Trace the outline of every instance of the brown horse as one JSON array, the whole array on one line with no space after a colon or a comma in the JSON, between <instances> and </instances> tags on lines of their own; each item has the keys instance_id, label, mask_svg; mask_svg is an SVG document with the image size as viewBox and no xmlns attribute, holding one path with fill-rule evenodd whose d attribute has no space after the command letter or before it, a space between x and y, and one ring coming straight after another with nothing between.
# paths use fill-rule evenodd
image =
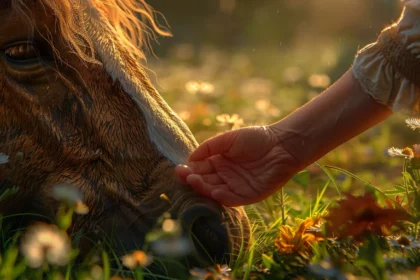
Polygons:
<instances>
[{"instance_id":1,"label":"brown horse","mask_svg":"<svg viewBox=\"0 0 420 280\"><path fill-rule=\"evenodd\" d=\"M169 107L153 87L140 61L145 57L140 47L156 34L170 35L156 23L153 10L142 0L0 0L0 152L9 156L9 163L0 166L0 186L19 186L19 192L0 204L0 213L10 213L19 211L36 212L53 218L59 204L52 195L52 186L62 183L69 184L82 191L90 211L89 215L76 217L72 230L82 229L88 232L114 232L116 239L126 251L142 245L145 234L165 210L184 220L185 228L195 234L206 249L206 253L196 244L195 256L203 263L208 253L218 261L228 253L236 254L242 241L247 242L250 234L248 220L242 208L225 208L197 195L176 179L174 165L186 161L188 155L197 144L189 129ZM159 198L163 192L169 197L170 205Z\"/></svg>"}]
</instances>

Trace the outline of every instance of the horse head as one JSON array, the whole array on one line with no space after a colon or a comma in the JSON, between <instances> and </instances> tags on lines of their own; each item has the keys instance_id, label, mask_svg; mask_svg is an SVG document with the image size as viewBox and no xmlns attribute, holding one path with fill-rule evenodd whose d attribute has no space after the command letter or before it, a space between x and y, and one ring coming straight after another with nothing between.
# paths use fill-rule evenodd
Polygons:
<instances>
[{"instance_id":1,"label":"horse head","mask_svg":"<svg viewBox=\"0 0 420 280\"><path fill-rule=\"evenodd\" d=\"M0 205L0 213L10 213L19 211L36 212L51 218L60 206L52 191L54 185L68 183L83 193L90 211L87 215L75 217L72 229L82 229L89 232L112 232L123 249L129 250L141 245L146 232L151 229L157 218L167 211L182 220L187 231L191 231L205 247L206 252L193 242L198 260L205 260L207 253L218 260L235 253L242 242L249 239L249 223L242 208L226 208L196 194L176 179L174 165L186 162L188 156L197 144L190 130L170 108L152 85L141 62L144 57L141 47L148 41L147 31L168 35L155 21L153 10L142 0L2 0L0 4L0 128L0 152L9 156L9 163L0 166L0 184L18 186L20 191ZM169 197L170 205L159 198L163 192Z\"/></svg>"}]
</instances>

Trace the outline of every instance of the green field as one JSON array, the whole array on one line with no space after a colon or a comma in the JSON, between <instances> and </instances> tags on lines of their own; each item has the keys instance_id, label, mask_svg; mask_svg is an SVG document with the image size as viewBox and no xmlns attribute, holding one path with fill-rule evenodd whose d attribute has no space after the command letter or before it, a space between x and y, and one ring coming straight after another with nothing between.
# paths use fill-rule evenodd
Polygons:
<instances>
[{"instance_id":1,"label":"green field","mask_svg":"<svg viewBox=\"0 0 420 280\"><path fill-rule=\"evenodd\" d=\"M121 258L114 253L111 245L105 240L84 260L76 262L80 233L73 233L69 238L61 232L69 228L73 215L86 210L79 204L71 204L57 215L56 227L41 227L50 243L27 239L41 246L35 253L27 250L17 240L26 234L27 229L12 233L8 231L8 216L1 217L0 279L246 279L420 279L420 246L418 225L420 221L420 159L388 156L388 149L392 147L405 148L418 143L419 132L409 128L405 122L406 116L396 114L384 122L344 144L298 174L280 191L265 201L245 207L253 228L253 239L250 247L225 266L215 265L207 269L188 269L182 263L182 251L177 258L156 258L148 245L139 251ZM382 28L397 18L401 10L398 1L335 0L281 1L256 0L230 1L233 7L221 5L219 1L180 1L179 5L166 4L162 1L152 0L152 4L165 15L175 36L171 39L161 39L161 45L153 45L157 57L150 54L147 64L151 78L164 99L187 124L200 142L219 133L246 126L270 124L282 118L326 89L349 68L358 49L373 41ZM175 240L179 233L176 222L164 217L148 237L148 241ZM341 214L344 223L333 232L328 227L328 219L339 219ZM0 203L15 192L10 190L0 195ZM404 218L394 221L400 213L405 213Z\"/></svg>"}]
</instances>

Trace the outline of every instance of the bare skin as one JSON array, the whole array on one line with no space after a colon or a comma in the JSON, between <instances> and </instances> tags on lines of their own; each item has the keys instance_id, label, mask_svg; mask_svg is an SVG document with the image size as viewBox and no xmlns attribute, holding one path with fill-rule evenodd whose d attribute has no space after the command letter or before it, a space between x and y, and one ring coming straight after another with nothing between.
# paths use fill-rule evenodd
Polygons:
<instances>
[{"instance_id":1,"label":"bare skin","mask_svg":"<svg viewBox=\"0 0 420 280\"><path fill-rule=\"evenodd\" d=\"M226 206L236 206L257 203L273 194L286 184L289 179L296 173L317 160L333 149L350 139L387 118L393 113L385 106L378 103L365 92L349 70L331 87L316 98L278 122L268 126L258 127L250 127L228 132L208 140L201 144L191 155L187 165L179 165L176 169L178 176L200 194L211 198Z\"/></svg>"}]
</instances>

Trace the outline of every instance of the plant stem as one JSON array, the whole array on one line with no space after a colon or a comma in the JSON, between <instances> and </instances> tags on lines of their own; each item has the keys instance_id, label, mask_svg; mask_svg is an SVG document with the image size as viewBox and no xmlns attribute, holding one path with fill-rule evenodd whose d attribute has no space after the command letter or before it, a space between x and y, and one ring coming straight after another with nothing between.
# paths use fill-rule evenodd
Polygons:
<instances>
[{"instance_id":1,"label":"plant stem","mask_svg":"<svg viewBox=\"0 0 420 280\"><path fill-rule=\"evenodd\" d=\"M409 200L408 183L406 177L407 168L408 160L406 159L404 160L403 169L403 180L406 193L407 203L408 204L409 204Z\"/></svg>"},{"instance_id":2,"label":"plant stem","mask_svg":"<svg viewBox=\"0 0 420 280\"><path fill-rule=\"evenodd\" d=\"M280 194L281 206L282 223L282 225L285 225L285 213L284 196L284 188L281 188Z\"/></svg>"}]
</instances>

